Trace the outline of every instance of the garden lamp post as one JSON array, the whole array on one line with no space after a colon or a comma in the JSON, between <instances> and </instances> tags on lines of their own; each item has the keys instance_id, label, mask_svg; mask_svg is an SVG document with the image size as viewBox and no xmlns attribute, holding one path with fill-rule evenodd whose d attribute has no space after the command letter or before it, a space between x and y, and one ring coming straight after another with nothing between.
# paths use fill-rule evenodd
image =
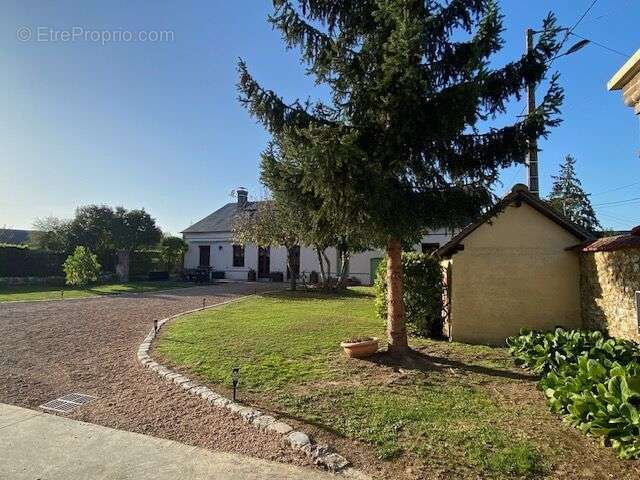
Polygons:
<instances>
[{"instance_id":1,"label":"garden lamp post","mask_svg":"<svg viewBox=\"0 0 640 480\"><path fill-rule=\"evenodd\" d=\"M233 385L232 398L233 402L236 402L237 384L238 386L239 376L239 369L238 367L234 367L233 369L232 367L232 387Z\"/></svg>"}]
</instances>

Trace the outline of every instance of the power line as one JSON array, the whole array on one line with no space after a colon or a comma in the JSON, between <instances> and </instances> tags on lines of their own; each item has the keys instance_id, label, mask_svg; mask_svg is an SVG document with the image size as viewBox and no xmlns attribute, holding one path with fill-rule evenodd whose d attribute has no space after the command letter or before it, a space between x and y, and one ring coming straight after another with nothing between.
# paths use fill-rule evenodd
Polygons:
<instances>
[{"instance_id":1,"label":"power line","mask_svg":"<svg viewBox=\"0 0 640 480\"><path fill-rule=\"evenodd\" d=\"M607 46L603 44L591 39L575 33L576 32L569 32L571 36L572 35L584 40L586 40L593 44L598 46L604 49L621 56L625 58L629 58L632 54L625 53Z\"/></svg>"},{"instance_id":2,"label":"power line","mask_svg":"<svg viewBox=\"0 0 640 480\"><path fill-rule=\"evenodd\" d=\"M640 201L640 197L636 197L630 199L615 201L602 203L600 204L594 204L593 206L595 207L599 207L617 205L632 203L639 201Z\"/></svg>"},{"instance_id":3,"label":"power line","mask_svg":"<svg viewBox=\"0 0 640 480\"><path fill-rule=\"evenodd\" d=\"M630 184L618 187L613 188L608 190L598 192L590 195L591 196L595 196L613 192L617 191L634 186L639 185L640 185L640 181L638 181Z\"/></svg>"},{"instance_id":4,"label":"power line","mask_svg":"<svg viewBox=\"0 0 640 480\"><path fill-rule=\"evenodd\" d=\"M598 1L599 0L594 0L591 4L578 20L569 30L567 34L567 37L584 19L595 5Z\"/></svg>"},{"instance_id":5,"label":"power line","mask_svg":"<svg viewBox=\"0 0 640 480\"><path fill-rule=\"evenodd\" d=\"M598 1L599 0L593 0L589 6L578 19L573 26L566 30L565 35L563 39L560 43L558 51L562 49L575 28L581 23ZM551 60L547 68L549 70L558 56L559 55L555 55ZM518 117L522 116L526 107L526 104L524 105Z\"/></svg>"}]
</instances>

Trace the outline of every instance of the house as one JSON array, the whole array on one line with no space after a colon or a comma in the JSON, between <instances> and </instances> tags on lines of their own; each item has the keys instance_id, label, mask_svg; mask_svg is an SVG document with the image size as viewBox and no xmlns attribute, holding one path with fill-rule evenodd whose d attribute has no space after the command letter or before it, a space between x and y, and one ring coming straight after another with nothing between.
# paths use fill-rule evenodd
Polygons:
<instances>
[{"instance_id":1,"label":"house","mask_svg":"<svg viewBox=\"0 0 640 480\"><path fill-rule=\"evenodd\" d=\"M636 341L640 340L640 227L637 226L627 233L601 238L577 247L581 253L581 272L582 316L586 327L607 331L609 335Z\"/></svg>"},{"instance_id":2,"label":"house","mask_svg":"<svg viewBox=\"0 0 640 480\"><path fill-rule=\"evenodd\" d=\"M286 249L282 247L259 248L255 245L238 245L233 241L232 234L233 218L239 209L252 208L256 202L248 202L248 191L241 187L237 191L237 202L229 203L182 231L183 237L189 248L185 256L184 268L195 268L199 266L212 267L214 270L224 272L225 278L236 280L247 280L249 270L253 268L259 279L269 279L273 273L281 272L285 279L289 278L286 261ZM350 277L355 278L364 284L371 284L375 278L375 273L378 264L384 256L383 250L372 250L353 255L350 260L348 273ZM431 252L447 242L452 236L447 230L441 229L424 236L420 244L413 246L418 251ZM319 264L315 249L303 246L299 250L298 267L300 273L304 272L308 276L312 271L319 272ZM338 269L337 252L333 249L328 249L327 254L331 261L331 275L335 276Z\"/></svg>"},{"instance_id":3,"label":"house","mask_svg":"<svg viewBox=\"0 0 640 480\"><path fill-rule=\"evenodd\" d=\"M622 90L624 103L628 106L634 109L635 113L640 115L640 49L638 49L634 55L619 69L609 81L607 85L609 90Z\"/></svg>"},{"instance_id":4,"label":"house","mask_svg":"<svg viewBox=\"0 0 640 480\"><path fill-rule=\"evenodd\" d=\"M525 185L519 184L480 220L466 227L437 251L445 272L446 294L445 333L451 340L472 343L503 345L506 338L518 333L521 328L545 330L560 326L571 328L581 327L580 254L573 247L592 238L591 234L564 218L544 201L531 193Z\"/></svg>"}]
</instances>

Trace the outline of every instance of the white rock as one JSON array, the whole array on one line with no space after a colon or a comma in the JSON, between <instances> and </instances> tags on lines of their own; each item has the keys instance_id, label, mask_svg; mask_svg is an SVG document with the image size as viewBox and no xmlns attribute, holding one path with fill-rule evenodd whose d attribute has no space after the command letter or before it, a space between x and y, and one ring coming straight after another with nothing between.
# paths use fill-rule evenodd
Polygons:
<instances>
[{"instance_id":1,"label":"white rock","mask_svg":"<svg viewBox=\"0 0 640 480\"><path fill-rule=\"evenodd\" d=\"M279 421L277 421L267 426L266 429L272 431L281 435L284 435L292 431L294 429L289 424Z\"/></svg>"},{"instance_id":2,"label":"white rock","mask_svg":"<svg viewBox=\"0 0 640 480\"><path fill-rule=\"evenodd\" d=\"M291 446L295 448L301 448L310 444L310 439L307 435L302 432L298 431L292 431L287 437L288 440Z\"/></svg>"}]
</instances>

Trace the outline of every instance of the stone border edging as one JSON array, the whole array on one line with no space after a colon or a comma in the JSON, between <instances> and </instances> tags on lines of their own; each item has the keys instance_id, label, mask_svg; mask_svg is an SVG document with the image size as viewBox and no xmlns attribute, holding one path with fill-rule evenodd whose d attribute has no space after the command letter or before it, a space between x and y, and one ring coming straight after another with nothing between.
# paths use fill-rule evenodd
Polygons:
<instances>
[{"instance_id":1,"label":"stone border edging","mask_svg":"<svg viewBox=\"0 0 640 480\"><path fill-rule=\"evenodd\" d=\"M296 430L288 424L256 409L241 404L225 397L181 374L173 371L165 366L153 360L149 354L151 344L162 327L168 322L177 318L193 313L254 297L257 294L250 294L219 303L179 313L163 319L157 322L157 330L152 328L137 351L137 358L139 363L155 372L166 380L180 386L191 394L199 396L214 406L226 409L241 417L244 421L253 425L262 430L273 432L281 436L283 441L295 450L303 452L316 464L324 467L331 472L343 474L351 478L357 478L364 479L369 477L365 474L349 467L350 463L346 458L332 451L328 445L314 443L307 434ZM263 294L271 292L260 292Z\"/></svg>"}]
</instances>

